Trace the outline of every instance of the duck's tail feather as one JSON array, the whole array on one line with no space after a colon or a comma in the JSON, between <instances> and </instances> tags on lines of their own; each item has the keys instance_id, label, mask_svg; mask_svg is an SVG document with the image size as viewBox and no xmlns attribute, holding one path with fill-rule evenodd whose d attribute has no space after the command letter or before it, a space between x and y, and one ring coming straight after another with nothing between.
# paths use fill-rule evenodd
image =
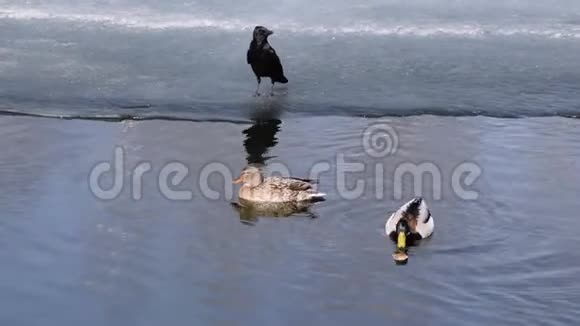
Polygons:
<instances>
[{"instance_id":1,"label":"duck's tail feather","mask_svg":"<svg viewBox=\"0 0 580 326\"><path fill-rule=\"evenodd\" d=\"M324 199L326 195L327 194L323 193L317 192L319 193L312 193L308 195L309 200L316 201L320 201L324 200Z\"/></svg>"},{"instance_id":2,"label":"duck's tail feather","mask_svg":"<svg viewBox=\"0 0 580 326\"><path fill-rule=\"evenodd\" d=\"M291 179L297 180L299 181L306 182L312 184L318 184L319 182L319 180L318 179L314 179L302 178L292 177Z\"/></svg>"}]
</instances>

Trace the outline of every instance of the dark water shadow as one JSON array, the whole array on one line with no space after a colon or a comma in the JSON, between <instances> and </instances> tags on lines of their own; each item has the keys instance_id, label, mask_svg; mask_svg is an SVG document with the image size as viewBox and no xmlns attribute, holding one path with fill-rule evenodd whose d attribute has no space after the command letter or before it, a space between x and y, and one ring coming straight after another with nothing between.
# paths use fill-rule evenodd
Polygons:
<instances>
[{"instance_id":1,"label":"dark water shadow","mask_svg":"<svg viewBox=\"0 0 580 326\"><path fill-rule=\"evenodd\" d=\"M285 110L286 100L286 96L274 96L270 97L255 98L253 102L249 103L247 117L252 121L252 125L242 132L244 138L243 145L247 154L247 164L262 167L266 165L267 161L276 156L269 156L265 155L279 142L276 136L280 131L282 122L281 117Z\"/></svg>"},{"instance_id":2,"label":"dark water shadow","mask_svg":"<svg viewBox=\"0 0 580 326\"><path fill-rule=\"evenodd\" d=\"M264 166L268 160L275 157L267 155L270 149L277 145L278 141L276 134L280 131L281 121L282 120L275 119L271 120L263 120L255 121L253 125L246 129L242 132L245 137L243 144L247 155L246 159L248 165Z\"/></svg>"}]
</instances>

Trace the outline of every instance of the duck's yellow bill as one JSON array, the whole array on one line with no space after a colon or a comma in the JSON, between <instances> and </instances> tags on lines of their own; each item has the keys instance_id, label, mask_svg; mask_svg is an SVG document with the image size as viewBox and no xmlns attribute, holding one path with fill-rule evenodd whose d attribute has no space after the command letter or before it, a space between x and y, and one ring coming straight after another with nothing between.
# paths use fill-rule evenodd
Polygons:
<instances>
[{"instance_id":1,"label":"duck's yellow bill","mask_svg":"<svg viewBox=\"0 0 580 326\"><path fill-rule=\"evenodd\" d=\"M405 249L406 247L406 236L404 232L399 232L397 239L397 248L401 250Z\"/></svg>"}]
</instances>

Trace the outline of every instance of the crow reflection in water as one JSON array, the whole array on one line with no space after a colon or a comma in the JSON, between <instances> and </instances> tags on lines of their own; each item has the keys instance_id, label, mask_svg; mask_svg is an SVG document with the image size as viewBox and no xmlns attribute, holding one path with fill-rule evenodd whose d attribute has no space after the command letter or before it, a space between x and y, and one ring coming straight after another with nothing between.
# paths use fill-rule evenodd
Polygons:
<instances>
[{"instance_id":1,"label":"crow reflection in water","mask_svg":"<svg viewBox=\"0 0 580 326\"><path fill-rule=\"evenodd\" d=\"M278 142L276 135L280 129L281 121L276 119L270 120L257 121L249 128L243 131L246 136L244 141L244 145L247 155L247 159L248 165L265 165L266 161L273 157L264 156L270 148L275 146Z\"/></svg>"}]
</instances>

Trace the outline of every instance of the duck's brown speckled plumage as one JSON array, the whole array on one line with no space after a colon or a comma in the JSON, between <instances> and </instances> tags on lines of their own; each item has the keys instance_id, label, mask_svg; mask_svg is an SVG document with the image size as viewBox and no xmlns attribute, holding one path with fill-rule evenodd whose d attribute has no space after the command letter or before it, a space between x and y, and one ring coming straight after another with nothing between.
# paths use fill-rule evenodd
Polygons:
<instances>
[{"instance_id":1,"label":"duck's brown speckled plumage","mask_svg":"<svg viewBox=\"0 0 580 326\"><path fill-rule=\"evenodd\" d=\"M239 198L249 201L256 202L269 202L273 203L292 202L310 201L323 198L324 194L318 193L315 188L314 184L311 180L295 178L271 177L264 179L260 170L254 167L249 167L244 170L236 183L244 183L239 191Z\"/></svg>"}]
</instances>

